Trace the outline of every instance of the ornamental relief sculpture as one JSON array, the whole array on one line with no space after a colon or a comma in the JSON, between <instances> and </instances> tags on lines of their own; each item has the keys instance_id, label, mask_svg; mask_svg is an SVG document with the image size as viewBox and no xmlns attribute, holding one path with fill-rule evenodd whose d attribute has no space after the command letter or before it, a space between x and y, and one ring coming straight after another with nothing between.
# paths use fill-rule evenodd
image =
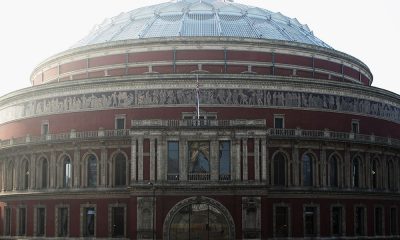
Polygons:
<instances>
[{"instance_id":1,"label":"ornamental relief sculpture","mask_svg":"<svg viewBox=\"0 0 400 240\"><path fill-rule=\"evenodd\" d=\"M306 108L324 111L324 110L361 114L384 118L396 122L400 122L400 109L396 107L383 103L351 97L332 95L328 95L312 93L246 89L202 89L200 92L200 103L210 105L216 104L223 105L253 106L268 107ZM151 90L142 90L120 91L74 95L66 97L60 97L36 100L4 109L0 111L0 124L17 119L57 113L85 111L89 110L136 107L145 106L168 105L191 105L195 104L195 90L191 89L153 89Z\"/></svg>"}]
</instances>

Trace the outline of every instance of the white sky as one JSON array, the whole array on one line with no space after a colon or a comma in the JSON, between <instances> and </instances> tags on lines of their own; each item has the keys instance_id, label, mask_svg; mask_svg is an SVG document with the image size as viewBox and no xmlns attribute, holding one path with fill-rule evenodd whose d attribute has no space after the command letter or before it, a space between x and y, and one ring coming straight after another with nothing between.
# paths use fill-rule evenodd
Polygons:
<instances>
[{"instance_id":1,"label":"white sky","mask_svg":"<svg viewBox=\"0 0 400 240\"><path fill-rule=\"evenodd\" d=\"M141 6L163 2L167 0L148 0L142 1L132 0L0 0L0 96L12 91L30 86L29 77L35 66L47 58L62 51L66 50L76 42L88 34L95 24L99 24L106 18L115 16L122 12L126 12ZM306 24L313 30L315 35L335 49L349 54L359 59L369 66L374 76L374 86L386 89L400 94L400 74L398 74L400 66L400 13L400 0L394 0L268 0L234 0L237 2L260 7L276 12L280 12L289 17L296 17L302 24Z\"/></svg>"}]
</instances>

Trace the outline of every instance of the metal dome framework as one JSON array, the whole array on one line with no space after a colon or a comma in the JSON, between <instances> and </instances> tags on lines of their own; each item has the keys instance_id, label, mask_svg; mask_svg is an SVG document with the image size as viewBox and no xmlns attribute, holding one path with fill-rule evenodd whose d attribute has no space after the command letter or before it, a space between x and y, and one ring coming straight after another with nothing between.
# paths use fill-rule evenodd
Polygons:
<instances>
[{"instance_id":1,"label":"metal dome framework","mask_svg":"<svg viewBox=\"0 0 400 240\"><path fill-rule=\"evenodd\" d=\"M91 33L73 46L73 48L102 43L125 40L184 36L185 37L234 37L260 39L267 39L296 42L329 48L331 47L313 35L313 32L309 29L307 25L302 25L297 19L287 17L279 13L274 13L264 9L259 8L236 3L231 1L213 0L181 0L140 8L126 13L122 13L115 17L105 20L99 25L95 26Z\"/></svg>"}]
</instances>

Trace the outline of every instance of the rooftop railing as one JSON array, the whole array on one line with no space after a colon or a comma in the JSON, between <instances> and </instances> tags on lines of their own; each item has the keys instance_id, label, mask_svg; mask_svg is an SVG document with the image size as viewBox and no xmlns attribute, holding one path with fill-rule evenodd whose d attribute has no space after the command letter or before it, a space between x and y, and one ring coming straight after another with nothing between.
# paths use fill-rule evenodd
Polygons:
<instances>
[{"instance_id":1,"label":"rooftop railing","mask_svg":"<svg viewBox=\"0 0 400 240\"><path fill-rule=\"evenodd\" d=\"M337 132L326 130L306 130L298 128L296 129L279 129L273 128L267 129L265 120L133 120L131 129L106 130L102 128L96 131L89 131L79 132L72 130L66 133L50 134L39 136L32 136L28 135L24 137L0 140L0 149L8 148L23 145L70 141L75 140L106 139L113 138L130 137L134 136L138 130L149 128L180 128L184 129L189 128L200 127L204 129L213 128L229 127L236 128L243 127L263 129L267 138L288 139L308 139L313 140L336 141L356 142L358 143L382 145L396 147L400 147L400 140L387 137L341 132Z\"/></svg>"}]
</instances>

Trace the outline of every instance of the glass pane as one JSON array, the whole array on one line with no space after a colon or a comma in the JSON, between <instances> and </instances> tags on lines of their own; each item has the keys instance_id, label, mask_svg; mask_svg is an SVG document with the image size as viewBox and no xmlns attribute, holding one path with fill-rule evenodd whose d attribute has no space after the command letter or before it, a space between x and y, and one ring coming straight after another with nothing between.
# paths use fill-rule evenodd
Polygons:
<instances>
[{"instance_id":1,"label":"glass pane","mask_svg":"<svg viewBox=\"0 0 400 240\"><path fill-rule=\"evenodd\" d=\"M11 210L10 208L6 208L5 211L5 235L10 235L11 231Z\"/></svg>"},{"instance_id":2,"label":"glass pane","mask_svg":"<svg viewBox=\"0 0 400 240\"><path fill-rule=\"evenodd\" d=\"M205 142L190 142L189 145L189 172L192 173L209 173L210 171L209 157L210 151L210 146L209 142L203 141Z\"/></svg>"},{"instance_id":3,"label":"glass pane","mask_svg":"<svg viewBox=\"0 0 400 240\"><path fill-rule=\"evenodd\" d=\"M126 160L123 154L118 154L115 161L115 185L118 186L122 186L126 185Z\"/></svg>"},{"instance_id":4,"label":"glass pane","mask_svg":"<svg viewBox=\"0 0 400 240\"><path fill-rule=\"evenodd\" d=\"M44 159L42 163L42 188L47 188L47 181L48 169L48 165L47 160Z\"/></svg>"},{"instance_id":5,"label":"glass pane","mask_svg":"<svg viewBox=\"0 0 400 240\"><path fill-rule=\"evenodd\" d=\"M303 182L304 186L312 186L312 180L313 182L312 173L312 159L307 153L303 158Z\"/></svg>"},{"instance_id":6,"label":"glass pane","mask_svg":"<svg viewBox=\"0 0 400 240\"><path fill-rule=\"evenodd\" d=\"M97 160L95 156L93 155L89 155L88 159L88 163L87 170L88 171L87 176L88 177L87 182L89 187L93 187L97 186Z\"/></svg>"},{"instance_id":7,"label":"glass pane","mask_svg":"<svg viewBox=\"0 0 400 240\"><path fill-rule=\"evenodd\" d=\"M219 210L212 206L208 204L202 203L185 206L180 210L174 217L170 226L169 232L170 239L177 239L181 240L196 239L223 240L229 240L229 227L226 221L225 217Z\"/></svg>"},{"instance_id":8,"label":"glass pane","mask_svg":"<svg viewBox=\"0 0 400 240\"><path fill-rule=\"evenodd\" d=\"M26 233L26 209L24 208L20 208L19 211L19 234L21 235L25 235Z\"/></svg>"},{"instance_id":9,"label":"glass pane","mask_svg":"<svg viewBox=\"0 0 400 240\"><path fill-rule=\"evenodd\" d=\"M305 210L305 235L315 235L316 233L316 217L315 208L313 207L306 207Z\"/></svg>"},{"instance_id":10,"label":"glass pane","mask_svg":"<svg viewBox=\"0 0 400 240\"><path fill-rule=\"evenodd\" d=\"M170 229L170 239L177 239L188 240L189 238L189 228L190 214L191 206L187 206L183 208L175 215L175 216L171 224Z\"/></svg>"},{"instance_id":11,"label":"glass pane","mask_svg":"<svg viewBox=\"0 0 400 240\"><path fill-rule=\"evenodd\" d=\"M222 175L230 175L230 141L221 141L219 145L219 174Z\"/></svg>"},{"instance_id":12,"label":"glass pane","mask_svg":"<svg viewBox=\"0 0 400 240\"><path fill-rule=\"evenodd\" d=\"M333 156L330 161L330 183L331 187L338 187L338 173L337 158L334 156Z\"/></svg>"},{"instance_id":13,"label":"glass pane","mask_svg":"<svg viewBox=\"0 0 400 240\"><path fill-rule=\"evenodd\" d=\"M332 233L335 235L339 235L341 234L342 218L342 212L340 207L333 207L332 210Z\"/></svg>"},{"instance_id":14,"label":"glass pane","mask_svg":"<svg viewBox=\"0 0 400 240\"><path fill-rule=\"evenodd\" d=\"M364 235L364 208L360 207L357 207L356 209L356 213L355 217L356 223L355 229L356 235Z\"/></svg>"},{"instance_id":15,"label":"glass pane","mask_svg":"<svg viewBox=\"0 0 400 240\"><path fill-rule=\"evenodd\" d=\"M112 230L112 236L115 237L123 237L124 235L124 208L122 207L115 207L113 208L112 209L112 218L113 216L112 223L113 221Z\"/></svg>"},{"instance_id":16,"label":"glass pane","mask_svg":"<svg viewBox=\"0 0 400 240\"><path fill-rule=\"evenodd\" d=\"M95 222L95 212L94 208L86 208L85 211L84 232L84 236L94 236Z\"/></svg>"},{"instance_id":17,"label":"glass pane","mask_svg":"<svg viewBox=\"0 0 400 240\"><path fill-rule=\"evenodd\" d=\"M278 186L284 186L285 184L285 160L284 156L280 153L279 153L275 156L274 161L274 184Z\"/></svg>"},{"instance_id":18,"label":"glass pane","mask_svg":"<svg viewBox=\"0 0 400 240\"><path fill-rule=\"evenodd\" d=\"M24 189L28 189L29 183L29 163L27 162L25 162L24 177Z\"/></svg>"},{"instance_id":19,"label":"glass pane","mask_svg":"<svg viewBox=\"0 0 400 240\"><path fill-rule=\"evenodd\" d=\"M209 206L209 239L212 240L224 240L224 239L228 240L229 238L229 229L224 216L223 215L219 210L210 205Z\"/></svg>"},{"instance_id":20,"label":"glass pane","mask_svg":"<svg viewBox=\"0 0 400 240\"><path fill-rule=\"evenodd\" d=\"M286 207L277 207L276 210L276 218L275 227L276 237L287 237L288 235L288 208Z\"/></svg>"},{"instance_id":21,"label":"glass pane","mask_svg":"<svg viewBox=\"0 0 400 240\"><path fill-rule=\"evenodd\" d=\"M274 120L274 124L275 128L282 129L284 127L283 124L283 118L279 117L276 117Z\"/></svg>"},{"instance_id":22,"label":"glass pane","mask_svg":"<svg viewBox=\"0 0 400 240\"><path fill-rule=\"evenodd\" d=\"M169 141L168 144L168 173L179 174L179 142L177 141Z\"/></svg>"},{"instance_id":23,"label":"glass pane","mask_svg":"<svg viewBox=\"0 0 400 240\"><path fill-rule=\"evenodd\" d=\"M125 119L121 118L117 119L116 120L116 126L117 124L116 128L117 127L116 129L124 129L125 127Z\"/></svg>"},{"instance_id":24,"label":"glass pane","mask_svg":"<svg viewBox=\"0 0 400 240\"><path fill-rule=\"evenodd\" d=\"M63 186L66 187L70 186L71 178L71 162L69 158L67 156L66 159L64 161L64 179Z\"/></svg>"},{"instance_id":25,"label":"glass pane","mask_svg":"<svg viewBox=\"0 0 400 240\"><path fill-rule=\"evenodd\" d=\"M37 211L37 235L39 236L43 236L45 233L45 209L43 208L38 208Z\"/></svg>"},{"instance_id":26,"label":"glass pane","mask_svg":"<svg viewBox=\"0 0 400 240\"><path fill-rule=\"evenodd\" d=\"M58 233L59 237L64 237L68 236L68 208L59 208L58 219L59 224L59 228Z\"/></svg>"}]
</instances>

